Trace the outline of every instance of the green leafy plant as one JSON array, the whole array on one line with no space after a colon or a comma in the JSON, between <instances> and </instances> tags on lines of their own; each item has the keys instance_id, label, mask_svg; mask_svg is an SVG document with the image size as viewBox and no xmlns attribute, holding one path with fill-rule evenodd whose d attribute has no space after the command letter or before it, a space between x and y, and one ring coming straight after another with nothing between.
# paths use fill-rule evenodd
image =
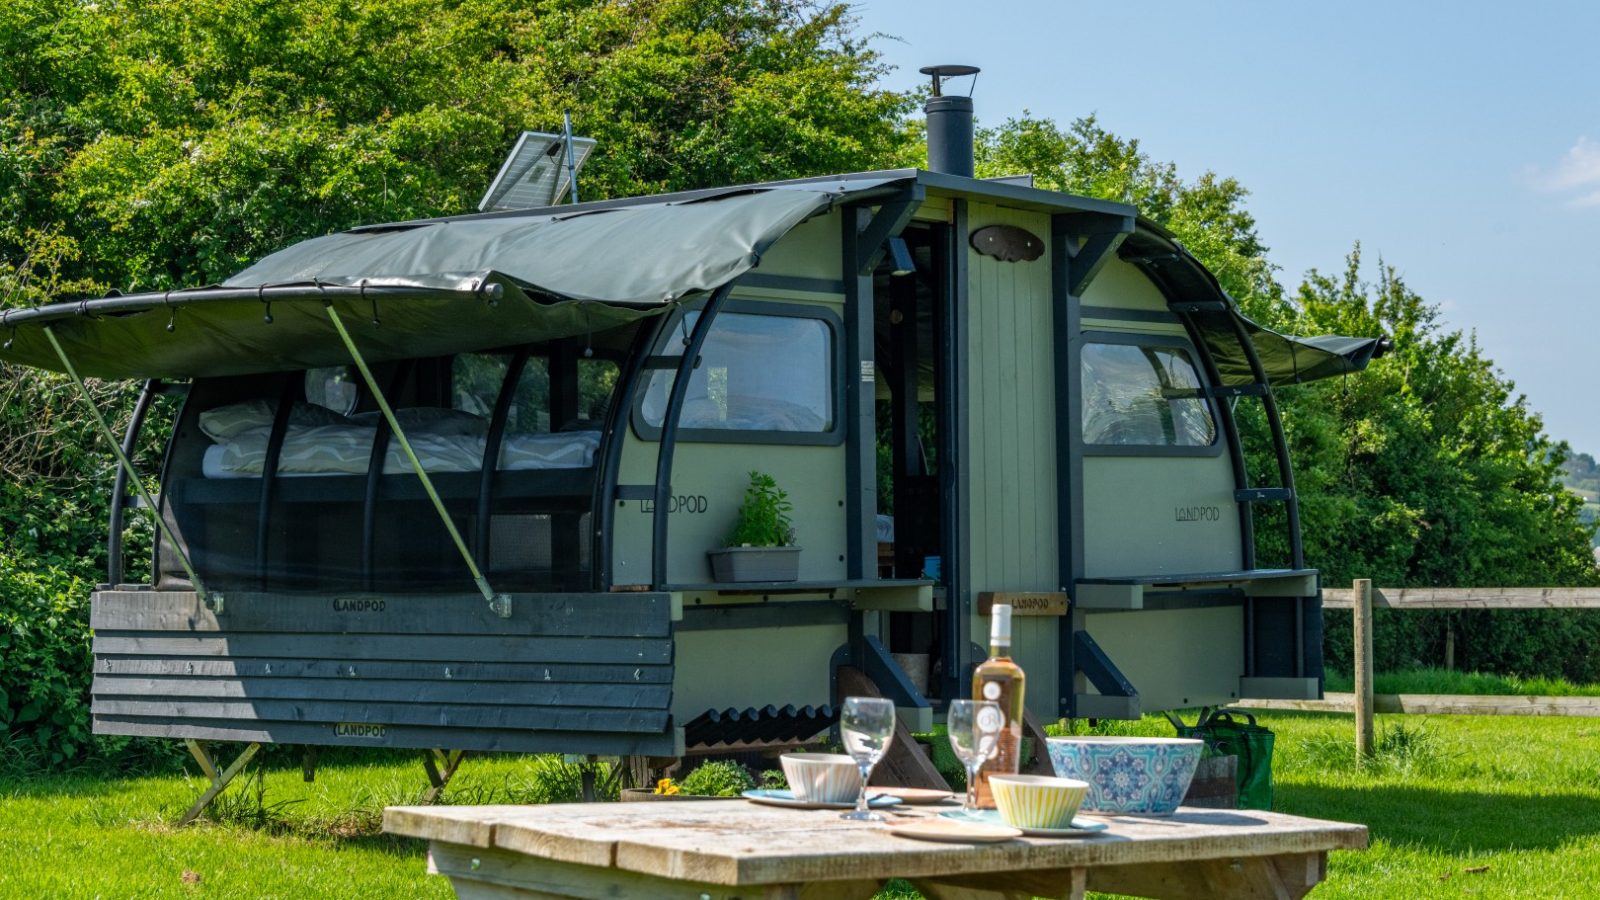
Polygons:
<instances>
[{"instance_id":1,"label":"green leafy plant","mask_svg":"<svg viewBox=\"0 0 1600 900\"><path fill-rule=\"evenodd\" d=\"M785 491L778 487L774 477L757 471L752 471L737 523L727 539L727 545L733 547L743 546L768 547L790 546L795 543L795 532L788 515L793 509Z\"/></svg>"},{"instance_id":2,"label":"green leafy plant","mask_svg":"<svg viewBox=\"0 0 1600 900\"><path fill-rule=\"evenodd\" d=\"M680 785L683 794L725 797L737 797L744 791L755 788L755 779L743 766L731 761L712 761L699 766L681 780Z\"/></svg>"}]
</instances>

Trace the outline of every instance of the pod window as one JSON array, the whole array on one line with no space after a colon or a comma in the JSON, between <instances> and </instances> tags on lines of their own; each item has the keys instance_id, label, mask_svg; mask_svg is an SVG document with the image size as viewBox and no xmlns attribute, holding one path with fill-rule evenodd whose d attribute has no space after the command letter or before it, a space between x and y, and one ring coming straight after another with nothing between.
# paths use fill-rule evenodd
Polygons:
<instances>
[{"instance_id":1,"label":"pod window","mask_svg":"<svg viewBox=\"0 0 1600 900\"><path fill-rule=\"evenodd\" d=\"M1216 444L1217 430L1214 415L1202 390L1203 383L1186 348L1143 343L1088 342L1082 351L1082 438L1088 446L1128 448L1207 448Z\"/></svg>"},{"instance_id":2,"label":"pod window","mask_svg":"<svg viewBox=\"0 0 1600 900\"><path fill-rule=\"evenodd\" d=\"M835 432L837 400L835 383L836 361L834 330L826 318L725 312L718 315L702 349L700 365L693 370L679 426L682 439L721 441L751 440L762 434L781 443L811 443ZM639 404L637 421L642 434L652 438L659 435L675 374L672 370L654 370ZM682 354L682 335L690 333L700 313L692 310L671 326L663 351L671 356Z\"/></svg>"}]
</instances>

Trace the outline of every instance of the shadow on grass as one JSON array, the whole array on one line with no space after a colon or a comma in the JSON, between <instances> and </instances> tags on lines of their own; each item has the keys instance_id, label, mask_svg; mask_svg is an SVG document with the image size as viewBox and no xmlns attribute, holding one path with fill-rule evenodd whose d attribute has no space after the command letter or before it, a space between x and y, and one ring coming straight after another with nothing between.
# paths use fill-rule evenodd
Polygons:
<instances>
[{"instance_id":1,"label":"shadow on grass","mask_svg":"<svg viewBox=\"0 0 1600 900\"><path fill-rule=\"evenodd\" d=\"M1308 785L1279 785L1274 810L1290 814L1366 824L1373 840L1449 853L1510 850L1552 850L1577 837L1600 834L1600 815L1596 815L1597 802L1593 795L1569 794L1530 795L1434 790L1383 785L1327 787Z\"/></svg>"}]
</instances>

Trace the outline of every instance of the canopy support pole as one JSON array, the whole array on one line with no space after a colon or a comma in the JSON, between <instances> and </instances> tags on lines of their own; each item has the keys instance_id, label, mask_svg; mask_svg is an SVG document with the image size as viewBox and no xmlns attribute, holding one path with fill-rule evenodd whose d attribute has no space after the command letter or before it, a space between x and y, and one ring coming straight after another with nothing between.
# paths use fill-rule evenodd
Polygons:
<instances>
[{"instance_id":1,"label":"canopy support pole","mask_svg":"<svg viewBox=\"0 0 1600 900\"><path fill-rule=\"evenodd\" d=\"M139 474L100 410L54 332L52 325L43 325L42 330L88 407L97 426L110 445L123 471L132 482L151 515L155 525L177 555L186 574L202 602L216 614L223 611L223 597L219 594L209 594L193 566L186 551L169 527Z\"/></svg>"},{"instance_id":2,"label":"canopy support pole","mask_svg":"<svg viewBox=\"0 0 1600 900\"><path fill-rule=\"evenodd\" d=\"M509 618L512 612L510 595L495 592L481 571L400 425L385 395L334 306L329 302L324 305L331 321L373 396L400 447L406 456L469 571L475 584L492 611L501 618Z\"/></svg>"}]
</instances>

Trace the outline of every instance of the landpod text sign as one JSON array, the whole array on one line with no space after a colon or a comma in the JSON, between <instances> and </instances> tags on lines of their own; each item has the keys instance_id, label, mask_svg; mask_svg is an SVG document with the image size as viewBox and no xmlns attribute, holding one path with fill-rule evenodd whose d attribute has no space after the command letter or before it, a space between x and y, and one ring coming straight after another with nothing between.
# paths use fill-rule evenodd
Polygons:
<instances>
[{"instance_id":1,"label":"landpod text sign","mask_svg":"<svg viewBox=\"0 0 1600 900\"><path fill-rule=\"evenodd\" d=\"M1014 616L1066 616L1068 605L1068 595L1063 592L980 592L979 597L978 610L980 615L991 615L994 605L1011 605Z\"/></svg>"}]
</instances>

